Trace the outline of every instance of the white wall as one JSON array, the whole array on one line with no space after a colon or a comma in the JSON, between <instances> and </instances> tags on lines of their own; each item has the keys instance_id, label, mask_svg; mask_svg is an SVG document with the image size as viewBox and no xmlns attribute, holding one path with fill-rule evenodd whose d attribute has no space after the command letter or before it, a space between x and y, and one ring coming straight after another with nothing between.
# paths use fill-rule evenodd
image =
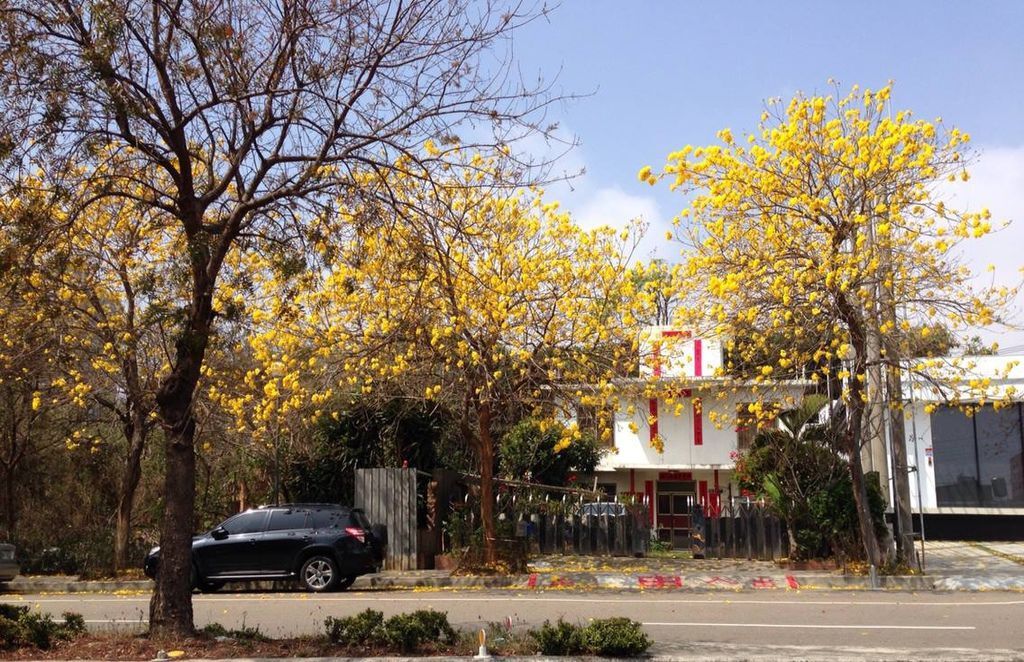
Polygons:
<instances>
[{"instance_id":1,"label":"white wall","mask_svg":"<svg viewBox=\"0 0 1024 662\"><path fill-rule=\"evenodd\" d=\"M931 437L931 417L925 412L923 403L916 403L910 410L912 416L905 421L908 465L919 468L920 473L921 497L921 507L927 509L937 507L935 484L935 474L934 461L929 462L929 450L932 446ZM919 509L918 490L918 477L912 472L909 476L912 510L917 513Z\"/></svg>"},{"instance_id":2,"label":"white wall","mask_svg":"<svg viewBox=\"0 0 1024 662\"><path fill-rule=\"evenodd\" d=\"M758 397L742 388L739 392L720 397L710 390L691 392L702 401L702 445L695 445L693 397L682 397L669 404L662 400L658 403L658 433L664 443L664 452L660 453L650 444L649 400L638 396L632 400L633 414L629 413L627 405L615 412L615 445L617 452L606 455L597 469L603 471L619 468L674 468L679 469L704 467L731 468L734 462L729 453L737 450L737 437L734 420L738 405L765 397L762 392ZM792 387L778 391L777 397L800 397L800 388ZM716 412L720 427L712 422L712 412ZM675 416L676 404L681 404L680 414ZM635 425L636 433L630 427L631 422Z\"/></svg>"}]
</instances>

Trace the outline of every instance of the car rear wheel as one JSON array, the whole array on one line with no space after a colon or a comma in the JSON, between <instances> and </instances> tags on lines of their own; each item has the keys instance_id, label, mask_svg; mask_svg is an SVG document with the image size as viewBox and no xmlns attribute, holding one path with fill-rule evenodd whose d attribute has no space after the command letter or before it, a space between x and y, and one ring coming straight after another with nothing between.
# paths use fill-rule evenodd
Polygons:
<instances>
[{"instance_id":1,"label":"car rear wheel","mask_svg":"<svg viewBox=\"0 0 1024 662\"><path fill-rule=\"evenodd\" d=\"M299 579L304 589L314 592L323 592L328 591L336 587L341 579L339 575L336 563L330 557L323 555L314 555L304 562L300 571Z\"/></svg>"}]
</instances>

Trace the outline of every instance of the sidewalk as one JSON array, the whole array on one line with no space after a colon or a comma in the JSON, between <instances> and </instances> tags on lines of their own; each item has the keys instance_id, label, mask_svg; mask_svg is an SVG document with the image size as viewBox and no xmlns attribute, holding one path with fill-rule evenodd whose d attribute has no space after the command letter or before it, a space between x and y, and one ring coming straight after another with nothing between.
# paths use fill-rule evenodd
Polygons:
<instances>
[{"instance_id":1,"label":"sidewalk","mask_svg":"<svg viewBox=\"0 0 1024 662\"><path fill-rule=\"evenodd\" d=\"M789 571L769 562L732 559L708 560L662 558L580 557L540 557L530 564L530 574L514 576L454 576L442 570L388 571L358 578L351 590L454 589L564 590L569 591L604 590L633 591L863 590L879 589L912 591L943 590L975 591L994 590L1024 591L1024 543L981 543L937 541L926 543L925 554L926 574L914 576L881 576L873 587L869 577L822 571ZM151 592L153 584L148 580L112 581L80 581L75 577L19 577L5 585L0 583L0 592L20 594L95 592L131 594ZM247 582L233 585L236 591L259 590L297 590L291 582Z\"/></svg>"}]
</instances>

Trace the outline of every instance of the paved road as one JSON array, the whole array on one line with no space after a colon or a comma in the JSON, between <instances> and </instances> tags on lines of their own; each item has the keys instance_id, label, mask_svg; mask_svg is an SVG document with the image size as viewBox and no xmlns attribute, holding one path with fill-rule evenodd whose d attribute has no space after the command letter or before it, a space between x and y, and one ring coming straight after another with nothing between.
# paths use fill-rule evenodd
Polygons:
<instances>
[{"instance_id":1,"label":"paved road","mask_svg":"<svg viewBox=\"0 0 1024 662\"><path fill-rule=\"evenodd\" d=\"M515 622L532 625L560 617L573 621L624 615L640 621L658 644L654 652L669 653L699 652L704 641L711 650L717 645L748 647L748 655L771 646L839 647L885 647L906 650L965 648L980 650L1017 650L1016 656L1024 659L1024 593L923 594L878 592L864 593L825 592L772 594L748 593L580 593L556 592L528 593L497 591L435 591L351 592L317 596L301 593L227 593L194 597L195 621L199 626L216 621L227 627L255 626L270 637L318 633L326 616L348 615L372 606L388 615L425 607L446 611L454 625L470 628L511 617ZM64 611L81 612L92 627L144 627L149 596L83 595L2 596L3 601L34 605L56 615ZM948 659L971 657L965 652L944 655ZM862 657L864 652L853 652L850 657ZM786 656L786 649L778 649L776 654Z\"/></svg>"}]
</instances>

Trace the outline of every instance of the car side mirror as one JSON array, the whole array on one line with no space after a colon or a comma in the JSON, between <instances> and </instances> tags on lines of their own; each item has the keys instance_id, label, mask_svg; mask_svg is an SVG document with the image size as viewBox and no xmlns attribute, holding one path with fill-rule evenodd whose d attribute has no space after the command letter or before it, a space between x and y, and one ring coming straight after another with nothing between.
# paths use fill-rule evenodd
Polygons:
<instances>
[{"instance_id":1,"label":"car side mirror","mask_svg":"<svg viewBox=\"0 0 1024 662\"><path fill-rule=\"evenodd\" d=\"M220 526L218 526L211 531L211 537L217 540L223 540L227 538L229 534L227 530Z\"/></svg>"}]
</instances>

